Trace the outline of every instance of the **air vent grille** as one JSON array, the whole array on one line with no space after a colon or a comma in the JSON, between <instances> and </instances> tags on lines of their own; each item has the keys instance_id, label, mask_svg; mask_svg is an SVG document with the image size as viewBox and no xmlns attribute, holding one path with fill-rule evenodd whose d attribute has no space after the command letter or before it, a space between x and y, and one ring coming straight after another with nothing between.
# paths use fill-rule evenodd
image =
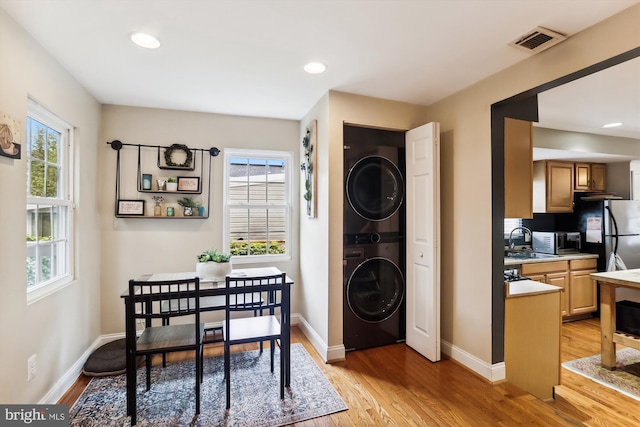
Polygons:
<instances>
[{"instance_id":1,"label":"air vent grille","mask_svg":"<svg viewBox=\"0 0 640 427\"><path fill-rule=\"evenodd\" d=\"M525 50L531 53L537 53L563 41L566 40L566 36L543 27L538 27L508 44L510 45Z\"/></svg>"}]
</instances>

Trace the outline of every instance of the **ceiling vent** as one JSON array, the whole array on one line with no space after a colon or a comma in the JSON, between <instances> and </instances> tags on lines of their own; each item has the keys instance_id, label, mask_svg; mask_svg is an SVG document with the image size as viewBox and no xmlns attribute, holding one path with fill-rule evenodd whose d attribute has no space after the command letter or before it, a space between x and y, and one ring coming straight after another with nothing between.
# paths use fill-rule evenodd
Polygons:
<instances>
[{"instance_id":1,"label":"ceiling vent","mask_svg":"<svg viewBox=\"0 0 640 427\"><path fill-rule=\"evenodd\" d=\"M531 53L537 53L547 49L567 39L567 37L561 34L542 27L537 27L526 34L508 44L510 45L525 50Z\"/></svg>"}]
</instances>

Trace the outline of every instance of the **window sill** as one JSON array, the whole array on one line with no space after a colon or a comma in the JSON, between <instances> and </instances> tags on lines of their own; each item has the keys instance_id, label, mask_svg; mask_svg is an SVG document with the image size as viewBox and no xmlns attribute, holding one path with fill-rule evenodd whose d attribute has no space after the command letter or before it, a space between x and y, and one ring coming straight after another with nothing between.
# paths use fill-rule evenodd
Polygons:
<instances>
[{"instance_id":1,"label":"window sill","mask_svg":"<svg viewBox=\"0 0 640 427\"><path fill-rule=\"evenodd\" d=\"M70 275L66 275L57 280L50 283L40 285L33 288L27 290L27 305L29 305L47 297L48 296L74 283L74 278Z\"/></svg>"},{"instance_id":2,"label":"window sill","mask_svg":"<svg viewBox=\"0 0 640 427\"><path fill-rule=\"evenodd\" d=\"M284 255L266 255L244 256L235 256L231 257L231 261L233 265L242 264L272 263L290 261L292 257L286 254Z\"/></svg>"}]
</instances>

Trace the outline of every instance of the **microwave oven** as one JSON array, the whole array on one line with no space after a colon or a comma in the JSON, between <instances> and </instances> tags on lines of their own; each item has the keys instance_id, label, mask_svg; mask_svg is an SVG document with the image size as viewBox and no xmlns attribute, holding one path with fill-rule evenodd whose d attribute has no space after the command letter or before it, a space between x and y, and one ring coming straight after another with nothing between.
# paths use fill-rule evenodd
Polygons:
<instances>
[{"instance_id":1,"label":"microwave oven","mask_svg":"<svg viewBox=\"0 0 640 427\"><path fill-rule=\"evenodd\" d=\"M581 237L580 232L538 232L534 231L532 234L532 248L534 252L538 252L550 254L556 254L579 253L581 249Z\"/></svg>"}]
</instances>

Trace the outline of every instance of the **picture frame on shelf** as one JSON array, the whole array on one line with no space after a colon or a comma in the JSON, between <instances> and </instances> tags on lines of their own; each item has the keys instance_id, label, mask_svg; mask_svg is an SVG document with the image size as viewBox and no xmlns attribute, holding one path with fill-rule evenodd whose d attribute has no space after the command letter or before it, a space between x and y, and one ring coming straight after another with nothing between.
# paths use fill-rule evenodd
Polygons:
<instances>
[{"instance_id":1,"label":"picture frame on shelf","mask_svg":"<svg viewBox=\"0 0 640 427\"><path fill-rule=\"evenodd\" d=\"M200 178L191 176L177 176L178 184L178 191L195 192L200 192Z\"/></svg>"},{"instance_id":2,"label":"picture frame on shelf","mask_svg":"<svg viewBox=\"0 0 640 427\"><path fill-rule=\"evenodd\" d=\"M145 216L145 200L134 200L118 199L116 214L124 216Z\"/></svg>"}]
</instances>

